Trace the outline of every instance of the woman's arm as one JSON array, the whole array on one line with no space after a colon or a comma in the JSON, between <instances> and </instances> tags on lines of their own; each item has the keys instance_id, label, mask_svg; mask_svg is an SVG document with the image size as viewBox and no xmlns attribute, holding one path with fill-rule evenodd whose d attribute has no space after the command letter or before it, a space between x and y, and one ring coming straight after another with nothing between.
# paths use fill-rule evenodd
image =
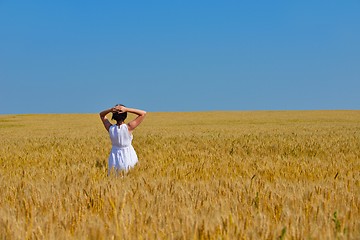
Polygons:
<instances>
[{"instance_id":1,"label":"woman's arm","mask_svg":"<svg viewBox=\"0 0 360 240\"><path fill-rule=\"evenodd\" d=\"M104 110L101 112L99 114L104 126L108 132L110 127L112 125L109 120L108 120L106 116L108 113L116 111L116 109L114 108L110 108L105 110Z\"/></svg>"},{"instance_id":2,"label":"woman's arm","mask_svg":"<svg viewBox=\"0 0 360 240\"><path fill-rule=\"evenodd\" d=\"M146 115L146 111L132 108L128 108L123 106L116 106L115 109L121 112L127 112L132 113L138 115L136 118L127 124L130 132L134 130L144 119Z\"/></svg>"}]
</instances>

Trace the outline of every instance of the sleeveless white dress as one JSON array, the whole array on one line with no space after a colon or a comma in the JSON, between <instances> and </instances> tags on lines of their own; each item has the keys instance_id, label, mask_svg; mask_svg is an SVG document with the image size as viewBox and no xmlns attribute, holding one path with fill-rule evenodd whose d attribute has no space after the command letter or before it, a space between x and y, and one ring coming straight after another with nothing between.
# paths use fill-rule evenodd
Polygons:
<instances>
[{"instance_id":1,"label":"sleeveless white dress","mask_svg":"<svg viewBox=\"0 0 360 240\"><path fill-rule=\"evenodd\" d=\"M109 133L112 144L112 147L110 155L108 159L108 175L112 169L117 170L123 170L127 171L131 168L135 166L138 161L137 155L132 145L133 135L129 132L127 124L121 124L120 126L112 125L109 129Z\"/></svg>"}]
</instances>

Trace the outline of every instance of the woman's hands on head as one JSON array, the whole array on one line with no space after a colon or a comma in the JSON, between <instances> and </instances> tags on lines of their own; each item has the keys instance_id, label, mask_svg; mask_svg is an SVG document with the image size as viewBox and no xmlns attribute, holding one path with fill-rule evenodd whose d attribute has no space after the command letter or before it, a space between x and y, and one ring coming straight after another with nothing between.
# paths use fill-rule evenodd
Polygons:
<instances>
[{"instance_id":1,"label":"woman's hands on head","mask_svg":"<svg viewBox=\"0 0 360 240\"><path fill-rule=\"evenodd\" d=\"M138 115L136 118L127 124L128 126L129 131L132 132L144 119L146 115L146 111L138 109L130 108L120 105L116 105L116 106L105 110L101 112L100 113L100 117L103 122L104 125L108 132L111 125L110 121L106 118L106 115L111 112L114 113L123 113L127 112L132 113Z\"/></svg>"},{"instance_id":2,"label":"woman's hands on head","mask_svg":"<svg viewBox=\"0 0 360 240\"><path fill-rule=\"evenodd\" d=\"M112 112L116 112L121 113L127 112L127 111L126 107L119 105L116 106L112 108Z\"/></svg>"}]
</instances>

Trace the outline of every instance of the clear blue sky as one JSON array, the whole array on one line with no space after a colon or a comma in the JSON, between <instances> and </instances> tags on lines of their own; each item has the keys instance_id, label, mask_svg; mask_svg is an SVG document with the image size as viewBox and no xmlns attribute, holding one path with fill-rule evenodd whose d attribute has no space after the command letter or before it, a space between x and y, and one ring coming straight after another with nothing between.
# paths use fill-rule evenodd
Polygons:
<instances>
[{"instance_id":1,"label":"clear blue sky","mask_svg":"<svg viewBox=\"0 0 360 240\"><path fill-rule=\"evenodd\" d=\"M21 113L94 113L118 103L151 111L261 110L338 109L360 109L360 0L335 1L235 1L190 0L134 1L48 1L42 0L32 1L0 0L0 114Z\"/></svg>"}]
</instances>

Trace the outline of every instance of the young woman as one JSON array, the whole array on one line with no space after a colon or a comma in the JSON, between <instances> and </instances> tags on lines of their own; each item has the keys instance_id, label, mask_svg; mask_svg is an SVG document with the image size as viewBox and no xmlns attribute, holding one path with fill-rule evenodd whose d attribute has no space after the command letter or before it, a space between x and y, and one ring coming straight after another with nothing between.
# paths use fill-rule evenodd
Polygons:
<instances>
[{"instance_id":1,"label":"young woman","mask_svg":"<svg viewBox=\"0 0 360 240\"><path fill-rule=\"evenodd\" d=\"M99 113L99 114L104 126L109 133L112 144L112 147L110 155L108 159L108 175L114 169L116 173L121 170L127 171L131 168L135 166L138 161L137 155L132 145L132 141L133 137L132 133L135 128L143 121L146 115L146 112L142 110L132 108L128 108L118 103L115 107L105 110ZM126 124L124 121L127 117L127 112L132 113L138 115L135 119ZM112 125L106 116L108 113L112 113L112 119L116 121L116 124Z\"/></svg>"}]
</instances>

